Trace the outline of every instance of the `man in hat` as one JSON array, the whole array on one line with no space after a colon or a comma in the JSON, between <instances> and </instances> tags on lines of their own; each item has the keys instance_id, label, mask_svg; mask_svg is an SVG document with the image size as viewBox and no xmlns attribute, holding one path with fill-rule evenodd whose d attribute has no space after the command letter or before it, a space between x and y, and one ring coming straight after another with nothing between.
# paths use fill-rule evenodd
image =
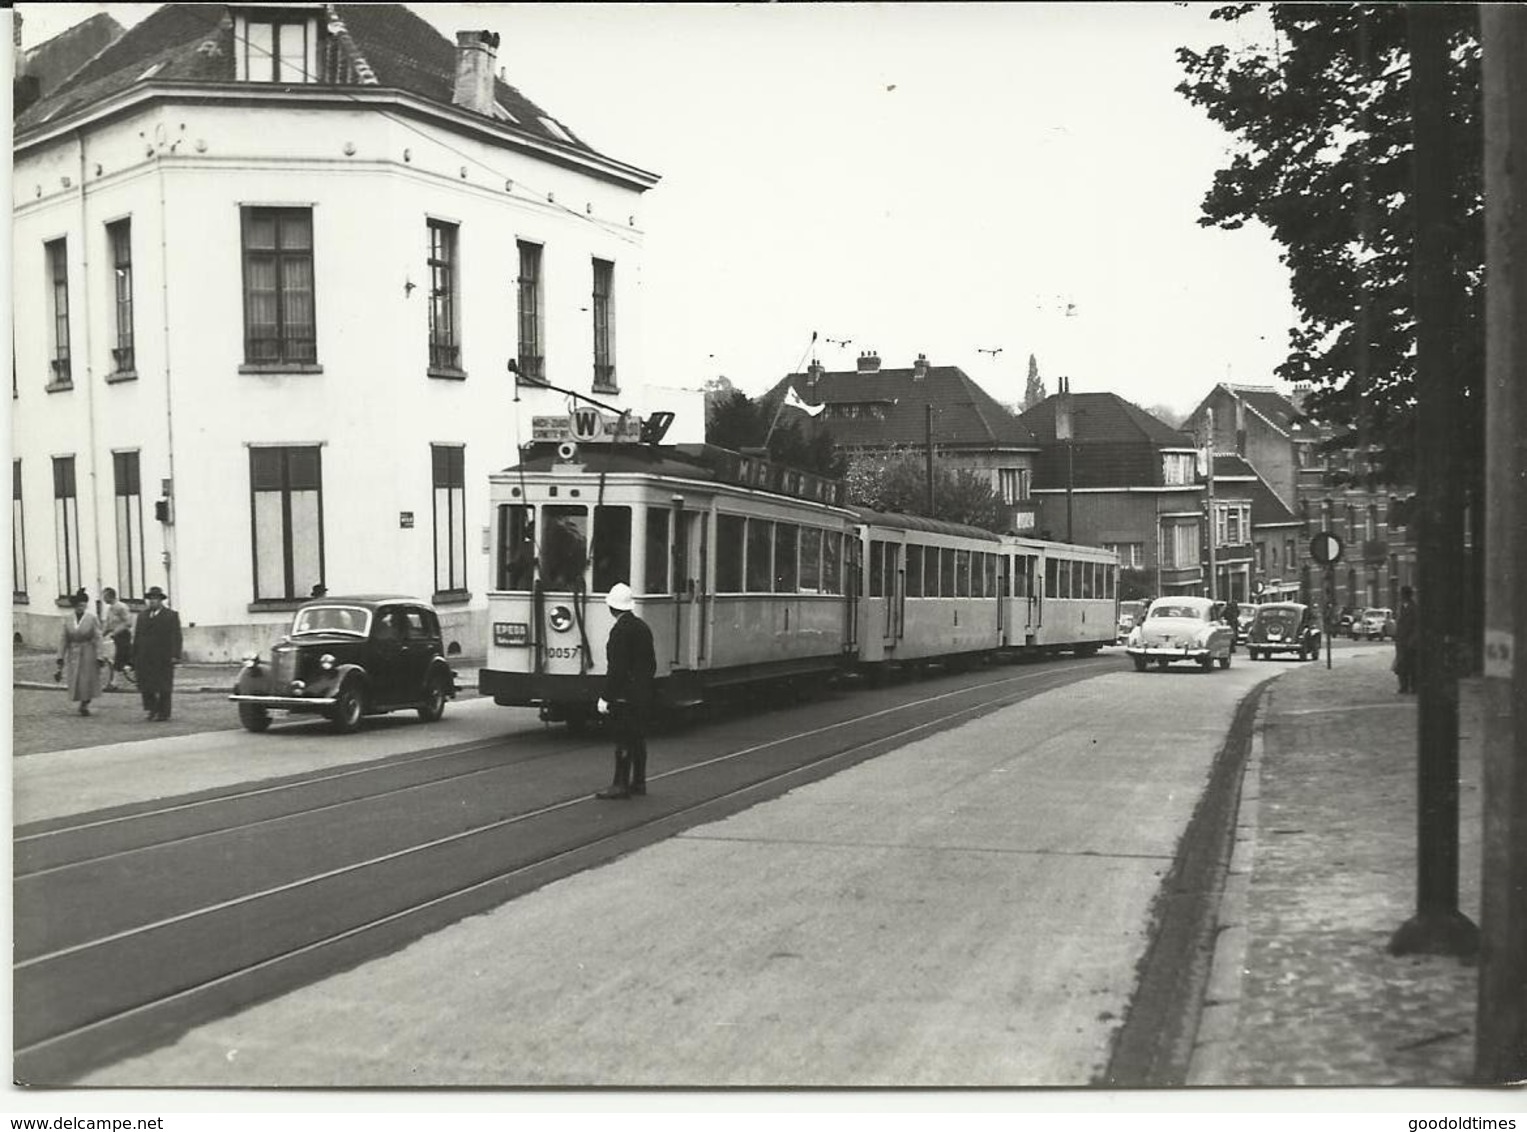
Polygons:
<instances>
[{"instance_id":1,"label":"man in hat","mask_svg":"<svg viewBox=\"0 0 1527 1132\"><path fill-rule=\"evenodd\" d=\"M598 700L598 711L611 717L616 735L614 779L610 787L595 796L602 799L623 799L646 793L646 729L653 702L656 661L652 634L649 628L634 612L634 596L628 584L616 583L606 596L606 604L615 618L606 645L607 671L605 696Z\"/></svg>"},{"instance_id":2,"label":"man in hat","mask_svg":"<svg viewBox=\"0 0 1527 1132\"><path fill-rule=\"evenodd\" d=\"M147 608L138 615L134 635L134 662L147 721L168 721L171 714L174 666L181 661L182 637L178 613L166 605L166 595L160 587L154 585L146 592Z\"/></svg>"}]
</instances>

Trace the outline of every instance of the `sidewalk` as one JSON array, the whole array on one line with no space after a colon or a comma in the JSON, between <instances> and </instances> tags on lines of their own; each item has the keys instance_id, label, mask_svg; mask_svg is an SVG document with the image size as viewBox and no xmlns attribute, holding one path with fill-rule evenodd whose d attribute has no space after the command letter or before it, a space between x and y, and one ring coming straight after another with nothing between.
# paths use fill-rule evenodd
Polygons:
<instances>
[{"instance_id":1,"label":"sidewalk","mask_svg":"<svg viewBox=\"0 0 1527 1132\"><path fill-rule=\"evenodd\" d=\"M1390 956L1388 939L1415 911L1417 816L1416 697L1396 695L1388 647L1339 655L1329 672L1323 662L1294 669L1271 684L1264 699L1243 788L1236 847L1220 912L1219 941L1188 1082L1195 1085L1424 1086L1465 1085L1473 1072L1477 969L1448 956ZM1473 688L1465 683L1460 713L1460 910L1478 925L1480 904L1482 717Z\"/></svg>"}]
</instances>

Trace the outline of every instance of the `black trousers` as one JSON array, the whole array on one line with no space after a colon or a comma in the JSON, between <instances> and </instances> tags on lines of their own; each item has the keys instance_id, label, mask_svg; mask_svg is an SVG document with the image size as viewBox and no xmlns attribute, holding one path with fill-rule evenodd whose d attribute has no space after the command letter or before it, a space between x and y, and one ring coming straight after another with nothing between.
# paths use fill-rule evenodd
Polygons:
<instances>
[{"instance_id":1,"label":"black trousers","mask_svg":"<svg viewBox=\"0 0 1527 1132\"><path fill-rule=\"evenodd\" d=\"M614 779L612 786L617 789L644 789L646 782L647 748L646 744L647 714L644 709L625 703L611 704L611 716L616 738Z\"/></svg>"},{"instance_id":2,"label":"black trousers","mask_svg":"<svg viewBox=\"0 0 1527 1132\"><path fill-rule=\"evenodd\" d=\"M166 719L170 718L171 708L172 688L161 691L149 691L140 689L141 697L146 712L159 718Z\"/></svg>"}]
</instances>

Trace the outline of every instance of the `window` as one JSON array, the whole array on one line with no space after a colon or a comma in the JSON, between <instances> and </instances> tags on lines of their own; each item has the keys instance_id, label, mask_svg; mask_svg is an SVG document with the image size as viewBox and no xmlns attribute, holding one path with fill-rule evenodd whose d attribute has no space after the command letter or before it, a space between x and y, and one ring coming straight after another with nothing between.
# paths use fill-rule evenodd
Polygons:
<instances>
[{"instance_id":1,"label":"window","mask_svg":"<svg viewBox=\"0 0 1527 1132\"><path fill-rule=\"evenodd\" d=\"M1199 564L1201 540L1198 523L1184 523L1170 526L1171 540L1168 544L1172 559L1164 565L1179 569L1189 568Z\"/></svg>"},{"instance_id":2,"label":"window","mask_svg":"<svg viewBox=\"0 0 1527 1132\"><path fill-rule=\"evenodd\" d=\"M1294 566L1296 557L1296 541L1292 537L1284 540L1284 565L1290 569Z\"/></svg>"},{"instance_id":3,"label":"window","mask_svg":"<svg viewBox=\"0 0 1527 1132\"><path fill-rule=\"evenodd\" d=\"M27 592L27 576L24 538L25 534L24 513L22 490L22 462L18 459L13 461L13 598L23 598Z\"/></svg>"},{"instance_id":4,"label":"window","mask_svg":"<svg viewBox=\"0 0 1527 1132\"><path fill-rule=\"evenodd\" d=\"M500 504L498 528L499 534L497 584L496 588L500 590L529 591L532 587L536 554L532 513L530 508L521 504Z\"/></svg>"},{"instance_id":5,"label":"window","mask_svg":"<svg viewBox=\"0 0 1527 1132\"><path fill-rule=\"evenodd\" d=\"M245 27L243 38L236 41L239 78L252 82L301 83L310 81L309 48L310 28L306 21L264 21L250 20Z\"/></svg>"},{"instance_id":6,"label":"window","mask_svg":"<svg viewBox=\"0 0 1527 1132\"><path fill-rule=\"evenodd\" d=\"M114 343L112 349L114 373L123 375L135 372L133 312L133 287L130 220L122 219L106 226L113 269L115 304Z\"/></svg>"},{"instance_id":7,"label":"window","mask_svg":"<svg viewBox=\"0 0 1527 1132\"><path fill-rule=\"evenodd\" d=\"M1057 560L1052 558L1047 558L1045 564L1044 595L1051 598L1059 596L1059 564Z\"/></svg>"},{"instance_id":8,"label":"window","mask_svg":"<svg viewBox=\"0 0 1527 1132\"><path fill-rule=\"evenodd\" d=\"M455 375L461 372L456 275L458 226L444 221L428 220L430 292L428 312L429 354L429 369L432 374L439 372Z\"/></svg>"},{"instance_id":9,"label":"window","mask_svg":"<svg viewBox=\"0 0 1527 1132\"><path fill-rule=\"evenodd\" d=\"M923 597L923 569L925 558L924 547L917 545L908 545L906 552L906 568L905 591L908 597Z\"/></svg>"},{"instance_id":10,"label":"window","mask_svg":"<svg viewBox=\"0 0 1527 1132\"><path fill-rule=\"evenodd\" d=\"M878 540L872 540L870 544L869 567L868 596L873 597L882 597L885 593L884 560L884 552L885 542Z\"/></svg>"},{"instance_id":11,"label":"window","mask_svg":"<svg viewBox=\"0 0 1527 1132\"><path fill-rule=\"evenodd\" d=\"M774 564L774 593L797 593L799 583L798 554L799 528L794 524L779 522L776 526Z\"/></svg>"},{"instance_id":12,"label":"window","mask_svg":"<svg viewBox=\"0 0 1527 1132\"><path fill-rule=\"evenodd\" d=\"M323 583L323 529L320 449L315 446L296 447L251 447L251 496L255 601L306 599L313 585Z\"/></svg>"},{"instance_id":13,"label":"window","mask_svg":"<svg viewBox=\"0 0 1527 1132\"><path fill-rule=\"evenodd\" d=\"M116 588L120 597L124 599L141 597L143 593L145 562L139 452L114 452L113 457L114 485L114 513L116 540Z\"/></svg>"},{"instance_id":14,"label":"window","mask_svg":"<svg viewBox=\"0 0 1527 1132\"><path fill-rule=\"evenodd\" d=\"M940 597L956 597L956 556L954 548L940 548Z\"/></svg>"},{"instance_id":15,"label":"window","mask_svg":"<svg viewBox=\"0 0 1527 1132\"><path fill-rule=\"evenodd\" d=\"M1124 568L1141 568L1144 564L1144 543L1104 543L1103 548L1116 554L1119 559L1119 565Z\"/></svg>"},{"instance_id":16,"label":"window","mask_svg":"<svg viewBox=\"0 0 1527 1132\"><path fill-rule=\"evenodd\" d=\"M841 533L829 532L824 535L823 550L823 590L828 593L835 594L843 593L842 555L844 542Z\"/></svg>"},{"instance_id":17,"label":"window","mask_svg":"<svg viewBox=\"0 0 1527 1132\"><path fill-rule=\"evenodd\" d=\"M247 365L316 364L316 334L313 263L312 214L310 208L270 208L248 207L242 209L245 328L245 361Z\"/></svg>"},{"instance_id":18,"label":"window","mask_svg":"<svg viewBox=\"0 0 1527 1132\"><path fill-rule=\"evenodd\" d=\"M45 243L45 252L49 290L49 307L51 331L51 368L50 387L69 387L72 383L70 344L67 243L63 238Z\"/></svg>"},{"instance_id":19,"label":"window","mask_svg":"<svg viewBox=\"0 0 1527 1132\"><path fill-rule=\"evenodd\" d=\"M596 507L592 549L593 566L592 585L594 594L604 595L617 583L632 584L632 509L625 506L600 505ZM658 592L649 587L647 592Z\"/></svg>"},{"instance_id":20,"label":"window","mask_svg":"<svg viewBox=\"0 0 1527 1132\"><path fill-rule=\"evenodd\" d=\"M956 549L955 554L955 596L962 597L971 597L971 585L970 581L971 565L971 552L964 549Z\"/></svg>"},{"instance_id":21,"label":"window","mask_svg":"<svg viewBox=\"0 0 1527 1132\"><path fill-rule=\"evenodd\" d=\"M924 551L923 594L928 597L936 597L940 595L940 550L935 547L925 547Z\"/></svg>"},{"instance_id":22,"label":"window","mask_svg":"<svg viewBox=\"0 0 1527 1132\"><path fill-rule=\"evenodd\" d=\"M589 538L587 509L581 506L549 505L542 508L543 527L541 550L541 576L546 590L576 592L585 591ZM627 545L629 549L629 526L627 526Z\"/></svg>"},{"instance_id":23,"label":"window","mask_svg":"<svg viewBox=\"0 0 1527 1132\"><path fill-rule=\"evenodd\" d=\"M1030 496L1031 473L1029 468L1002 468L997 470L998 493L1003 502L1010 505L1028 500Z\"/></svg>"},{"instance_id":24,"label":"window","mask_svg":"<svg viewBox=\"0 0 1527 1132\"><path fill-rule=\"evenodd\" d=\"M53 458L54 504L59 597L69 597L82 585L83 572L80 557L80 544L74 456Z\"/></svg>"},{"instance_id":25,"label":"window","mask_svg":"<svg viewBox=\"0 0 1527 1132\"><path fill-rule=\"evenodd\" d=\"M593 388L595 392L618 393L614 362L613 317L613 263L595 258L593 262L593 288L592 299L594 363Z\"/></svg>"},{"instance_id":26,"label":"window","mask_svg":"<svg viewBox=\"0 0 1527 1132\"><path fill-rule=\"evenodd\" d=\"M647 511L645 550L644 592L651 594L661 594L669 592L668 576L670 559L669 540L670 510L662 508L650 507Z\"/></svg>"},{"instance_id":27,"label":"window","mask_svg":"<svg viewBox=\"0 0 1527 1132\"><path fill-rule=\"evenodd\" d=\"M540 383L546 381L542 341L541 302L541 269L542 247L537 244L517 240L520 267L518 279L518 380Z\"/></svg>"},{"instance_id":28,"label":"window","mask_svg":"<svg viewBox=\"0 0 1527 1132\"><path fill-rule=\"evenodd\" d=\"M1196 459L1193 453L1163 453L1163 484L1168 486L1192 484L1196 473Z\"/></svg>"},{"instance_id":29,"label":"window","mask_svg":"<svg viewBox=\"0 0 1527 1132\"><path fill-rule=\"evenodd\" d=\"M773 523L765 520L747 519L746 559L746 589L750 592L770 593L772 585L772 559Z\"/></svg>"},{"instance_id":30,"label":"window","mask_svg":"<svg viewBox=\"0 0 1527 1132\"><path fill-rule=\"evenodd\" d=\"M467 560L464 485L464 447L431 444L433 529L434 533L434 588L437 593L464 593L467 589L465 565Z\"/></svg>"},{"instance_id":31,"label":"window","mask_svg":"<svg viewBox=\"0 0 1527 1132\"><path fill-rule=\"evenodd\" d=\"M801 530L800 543L800 556L799 587L802 592L816 593L824 591L822 576L822 545L824 534L820 529L806 527Z\"/></svg>"},{"instance_id":32,"label":"window","mask_svg":"<svg viewBox=\"0 0 1527 1132\"><path fill-rule=\"evenodd\" d=\"M744 534L744 519L740 516L719 514L717 520L716 569L717 592L732 593L743 592Z\"/></svg>"}]
</instances>

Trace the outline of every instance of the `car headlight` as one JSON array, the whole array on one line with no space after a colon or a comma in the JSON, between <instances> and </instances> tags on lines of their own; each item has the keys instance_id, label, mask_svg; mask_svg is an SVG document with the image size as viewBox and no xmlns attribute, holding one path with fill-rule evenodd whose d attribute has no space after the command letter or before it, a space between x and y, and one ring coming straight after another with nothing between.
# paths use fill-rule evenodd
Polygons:
<instances>
[{"instance_id":1,"label":"car headlight","mask_svg":"<svg viewBox=\"0 0 1527 1132\"><path fill-rule=\"evenodd\" d=\"M259 662L259 654L254 652L245 653L242 659L242 666L245 668L253 668L258 666Z\"/></svg>"},{"instance_id":2,"label":"car headlight","mask_svg":"<svg viewBox=\"0 0 1527 1132\"><path fill-rule=\"evenodd\" d=\"M323 654L319 660L320 667L325 670L330 670L335 666L336 660L332 654Z\"/></svg>"}]
</instances>

